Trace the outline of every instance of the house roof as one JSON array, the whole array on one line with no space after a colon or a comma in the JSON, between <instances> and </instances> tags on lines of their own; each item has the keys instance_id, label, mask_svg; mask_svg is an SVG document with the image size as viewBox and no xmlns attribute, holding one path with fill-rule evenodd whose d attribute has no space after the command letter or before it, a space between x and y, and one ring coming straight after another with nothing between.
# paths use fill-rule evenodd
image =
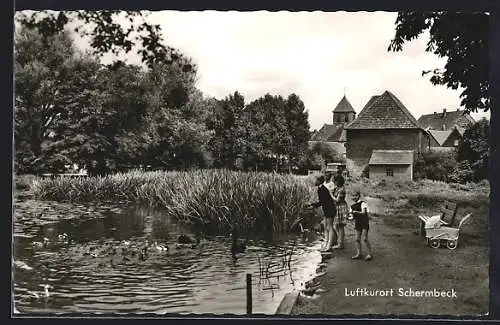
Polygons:
<instances>
[{"instance_id":1,"label":"house roof","mask_svg":"<svg viewBox=\"0 0 500 325\"><path fill-rule=\"evenodd\" d=\"M449 111L443 110L443 112L422 115L418 120L418 124L423 128L426 129L428 128L438 130L443 130L443 125L445 130L451 129L456 125L462 128L466 127L468 124L472 124L476 121L467 113L463 110L458 110L453 111Z\"/></svg>"},{"instance_id":2,"label":"house roof","mask_svg":"<svg viewBox=\"0 0 500 325\"><path fill-rule=\"evenodd\" d=\"M355 110L347 99L345 95L344 95L333 111L334 112L355 112Z\"/></svg>"},{"instance_id":3,"label":"house roof","mask_svg":"<svg viewBox=\"0 0 500 325\"><path fill-rule=\"evenodd\" d=\"M409 150L373 150L371 157L369 161L369 165L407 165L413 163L414 155L413 151Z\"/></svg>"},{"instance_id":4,"label":"house roof","mask_svg":"<svg viewBox=\"0 0 500 325\"><path fill-rule=\"evenodd\" d=\"M357 118L346 127L348 129L383 129L420 128L415 118L395 95L388 91L386 91L381 95L372 97L359 114Z\"/></svg>"},{"instance_id":5,"label":"house roof","mask_svg":"<svg viewBox=\"0 0 500 325\"><path fill-rule=\"evenodd\" d=\"M333 135L338 131L339 125L325 124L311 137L311 141L326 141Z\"/></svg>"},{"instance_id":6,"label":"house roof","mask_svg":"<svg viewBox=\"0 0 500 325\"><path fill-rule=\"evenodd\" d=\"M341 124L331 125L333 124L324 124L322 128L314 134L311 137L311 141L325 141L334 142L345 141L345 133L344 126Z\"/></svg>"},{"instance_id":7,"label":"house roof","mask_svg":"<svg viewBox=\"0 0 500 325\"><path fill-rule=\"evenodd\" d=\"M451 134L453 130L447 130L443 131L439 130L435 130L429 129L428 132L436 141L441 147Z\"/></svg>"}]
</instances>

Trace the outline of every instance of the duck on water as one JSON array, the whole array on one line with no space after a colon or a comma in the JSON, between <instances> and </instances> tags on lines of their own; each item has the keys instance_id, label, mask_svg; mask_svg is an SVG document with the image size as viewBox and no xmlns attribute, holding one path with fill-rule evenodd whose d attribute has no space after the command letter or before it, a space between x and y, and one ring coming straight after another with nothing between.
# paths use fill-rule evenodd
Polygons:
<instances>
[{"instance_id":1,"label":"duck on water","mask_svg":"<svg viewBox=\"0 0 500 325\"><path fill-rule=\"evenodd\" d=\"M234 258L236 254L245 252L247 246L248 240L249 239L240 240L239 237L238 231L234 228L231 234L232 241L231 248L231 252Z\"/></svg>"},{"instance_id":2,"label":"duck on water","mask_svg":"<svg viewBox=\"0 0 500 325\"><path fill-rule=\"evenodd\" d=\"M202 242L202 236L201 232L197 231L195 234L195 238L194 239L189 236L184 234L180 235L179 236L177 242L176 247L181 248L189 247L192 248L196 248L201 246Z\"/></svg>"},{"instance_id":3,"label":"duck on water","mask_svg":"<svg viewBox=\"0 0 500 325\"><path fill-rule=\"evenodd\" d=\"M37 299L43 298L48 299L50 298L50 294L49 289L53 287L52 286L48 284L44 284L46 285L43 285L44 291L43 293L38 293L33 291L29 291L29 294L30 292L32 298Z\"/></svg>"}]
</instances>

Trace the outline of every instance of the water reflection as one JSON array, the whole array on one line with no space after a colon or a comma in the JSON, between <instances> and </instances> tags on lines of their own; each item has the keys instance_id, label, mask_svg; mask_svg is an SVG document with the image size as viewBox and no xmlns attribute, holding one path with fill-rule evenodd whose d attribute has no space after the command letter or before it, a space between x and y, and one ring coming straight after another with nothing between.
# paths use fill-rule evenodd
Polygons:
<instances>
[{"instance_id":1,"label":"water reflection","mask_svg":"<svg viewBox=\"0 0 500 325\"><path fill-rule=\"evenodd\" d=\"M138 207L89 206L34 201L16 202L14 247L16 261L21 262L16 264L14 293L17 309L23 312L147 313L225 313L244 314L246 310L246 273L253 273L253 309L255 313L274 313L284 293L299 288L313 273L322 256L316 251L319 244L316 240L289 237L275 238L272 243L267 240L249 241L246 251L234 261L230 252L230 239L223 236L207 238L200 247L180 246L175 243L180 234L192 235L160 211ZM150 248L146 255L141 255L142 250L149 244L156 241L169 247L168 252L163 252ZM46 237L50 243L46 247L36 248L30 244L34 241L42 241ZM49 297L44 297L42 287L48 283L51 287ZM68 242L60 242L61 234L67 234Z\"/></svg>"}]
</instances>

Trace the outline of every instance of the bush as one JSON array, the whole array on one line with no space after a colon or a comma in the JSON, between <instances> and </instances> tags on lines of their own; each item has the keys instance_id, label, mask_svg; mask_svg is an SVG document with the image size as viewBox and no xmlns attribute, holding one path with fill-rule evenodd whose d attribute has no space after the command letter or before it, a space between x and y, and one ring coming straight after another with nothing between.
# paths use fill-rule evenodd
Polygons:
<instances>
[{"instance_id":1,"label":"bush","mask_svg":"<svg viewBox=\"0 0 500 325\"><path fill-rule=\"evenodd\" d=\"M456 153L455 151L429 151L423 153L416 161L414 165L414 170L413 172L415 180L424 179L447 182L450 181L450 175L452 170L457 166Z\"/></svg>"},{"instance_id":2,"label":"bush","mask_svg":"<svg viewBox=\"0 0 500 325\"><path fill-rule=\"evenodd\" d=\"M463 161L457 164L457 166L451 171L449 179L453 182L463 184L476 181L475 176L475 172L471 165L468 161Z\"/></svg>"}]
</instances>

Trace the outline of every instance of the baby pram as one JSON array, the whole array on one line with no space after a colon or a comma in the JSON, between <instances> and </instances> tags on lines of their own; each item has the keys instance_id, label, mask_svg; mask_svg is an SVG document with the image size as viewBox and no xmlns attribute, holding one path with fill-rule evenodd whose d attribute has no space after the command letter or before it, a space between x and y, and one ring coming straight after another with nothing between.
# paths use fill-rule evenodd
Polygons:
<instances>
[{"instance_id":1,"label":"baby pram","mask_svg":"<svg viewBox=\"0 0 500 325\"><path fill-rule=\"evenodd\" d=\"M429 246L433 248L438 248L442 245L446 245L447 249L454 250L458 245L459 232L462 226L471 216L470 212L462 218L459 223L457 228L451 227L446 225L446 223L442 220L440 215L437 215L427 218L419 216L420 219L425 222L425 237Z\"/></svg>"}]
</instances>

